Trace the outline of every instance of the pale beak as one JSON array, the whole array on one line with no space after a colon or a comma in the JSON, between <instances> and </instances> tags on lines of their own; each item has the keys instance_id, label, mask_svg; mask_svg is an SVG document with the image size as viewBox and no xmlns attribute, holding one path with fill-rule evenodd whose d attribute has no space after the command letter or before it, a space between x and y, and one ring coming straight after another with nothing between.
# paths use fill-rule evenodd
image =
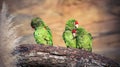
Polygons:
<instances>
[{"instance_id":1,"label":"pale beak","mask_svg":"<svg viewBox=\"0 0 120 67\"><path fill-rule=\"evenodd\" d=\"M73 37L76 37L76 33L73 33Z\"/></svg>"},{"instance_id":2,"label":"pale beak","mask_svg":"<svg viewBox=\"0 0 120 67\"><path fill-rule=\"evenodd\" d=\"M75 27L78 28L78 24L76 24Z\"/></svg>"}]
</instances>

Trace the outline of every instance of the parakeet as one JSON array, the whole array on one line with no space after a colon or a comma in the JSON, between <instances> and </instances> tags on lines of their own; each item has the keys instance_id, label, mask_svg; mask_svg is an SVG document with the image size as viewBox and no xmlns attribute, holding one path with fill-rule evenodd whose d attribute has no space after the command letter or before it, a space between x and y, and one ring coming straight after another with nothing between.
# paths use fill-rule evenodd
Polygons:
<instances>
[{"instance_id":1,"label":"parakeet","mask_svg":"<svg viewBox=\"0 0 120 67\"><path fill-rule=\"evenodd\" d=\"M68 20L65 27L65 31L63 33L63 39L66 44L67 47L75 48L84 49L82 50L92 51L92 37L90 33L85 30L85 29L78 25L78 23L75 19L71 19L69 20Z\"/></svg>"},{"instance_id":2,"label":"parakeet","mask_svg":"<svg viewBox=\"0 0 120 67\"><path fill-rule=\"evenodd\" d=\"M72 31L73 29L78 27L78 21L77 23L75 19L71 19L69 20L68 20L66 24L65 29L62 36L64 41L65 42L67 47L74 48L76 48L76 38L73 37L73 32L75 31Z\"/></svg>"},{"instance_id":3,"label":"parakeet","mask_svg":"<svg viewBox=\"0 0 120 67\"><path fill-rule=\"evenodd\" d=\"M34 36L35 40L37 43L38 44L51 45L52 47L53 44L51 30L49 28L44 22L41 18L37 17L35 18L33 18L31 22L32 29L33 27L35 29Z\"/></svg>"},{"instance_id":4,"label":"parakeet","mask_svg":"<svg viewBox=\"0 0 120 67\"><path fill-rule=\"evenodd\" d=\"M73 30L77 32L74 33L75 36L74 36L76 39L76 44L77 48L84 49L82 50L92 51L92 38L91 34L84 29L85 28L79 27Z\"/></svg>"}]
</instances>

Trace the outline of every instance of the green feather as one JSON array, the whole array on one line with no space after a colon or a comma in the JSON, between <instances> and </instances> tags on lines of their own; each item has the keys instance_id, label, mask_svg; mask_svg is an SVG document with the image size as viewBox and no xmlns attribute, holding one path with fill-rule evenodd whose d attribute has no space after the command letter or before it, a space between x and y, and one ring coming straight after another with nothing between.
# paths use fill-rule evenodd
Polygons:
<instances>
[{"instance_id":1,"label":"green feather","mask_svg":"<svg viewBox=\"0 0 120 67\"><path fill-rule=\"evenodd\" d=\"M66 22L65 30L73 30L75 28L74 21L75 23L75 19L71 19Z\"/></svg>"},{"instance_id":2,"label":"green feather","mask_svg":"<svg viewBox=\"0 0 120 67\"><path fill-rule=\"evenodd\" d=\"M51 45L53 45L52 36L51 31L48 26L44 23L42 19L37 17L38 18L33 18L31 22L31 26L35 28L34 36L35 40L37 43L38 44Z\"/></svg>"},{"instance_id":3,"label":"green feather","mask_svg":"<svg viewBox=\"0 0 120 67\"><path fill-rule=\"evenodd\" d=\"M64 30L63 36L64 42L65 42L67 47L76 48L76 40L73 36L71 31L67 30L65 32Z\"/></svg>"},{"instance_id":4,"label":"green feather","mask_svg":"<svg viewBox=\"0 0 120 67\"><path fill-rule=\"evenodd\" d=\"M77 31L76 44L80 47L77 47L88 51L92 51L92 38L91 34L87 32L84 28L80 27L76 29Z\"/></svg>"}]
</instances>

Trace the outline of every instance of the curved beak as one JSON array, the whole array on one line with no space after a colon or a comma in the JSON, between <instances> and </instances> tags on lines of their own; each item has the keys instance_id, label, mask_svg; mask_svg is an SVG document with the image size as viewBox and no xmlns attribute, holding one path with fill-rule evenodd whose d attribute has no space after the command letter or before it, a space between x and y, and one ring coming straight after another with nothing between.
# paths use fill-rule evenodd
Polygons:
<instances>
[{"instance_id":1,"label":"curved beak","mask_svg":"<svg viewBox=\"0 0 120 67\"><path fill-rule=\"evenodd\" d=\"M75 27L78 28L78 24L76 24Z\"/></svg>"},{"instance_id":2,"label":"curved beak","mask_svg":"<svg viewBox=\"0 0 120 67\"><path fill-rule=\"evenodd\" d=\"M76 37L76 33L73 33L73 37Z\"/></svg>"}]
</instances>

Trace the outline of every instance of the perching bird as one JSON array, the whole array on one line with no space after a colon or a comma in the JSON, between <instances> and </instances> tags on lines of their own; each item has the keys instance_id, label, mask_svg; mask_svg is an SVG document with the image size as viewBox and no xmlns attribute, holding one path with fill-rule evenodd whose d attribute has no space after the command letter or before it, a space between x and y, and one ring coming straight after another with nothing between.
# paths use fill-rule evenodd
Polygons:
<instances>
[{"instance_id":1,"label":"perching bird","mask_svg":"<svg viewBox=\"0 0 120 67\"><path fill-rule=\"evenodd\" d=\"M72 31L77 31L72 34L76 35L73 37L76 38L76 44L77 48L84 49L82 50L92 51L92 38L91 34L84 29L85 28L79 27L75 29Z\"/></svg>"},{"instance_id":2,"label":"perching bird","mask_svg":"<svg viewBox=\"0 0 120 67\"><path fill-rule=\"evenodd\" d=\"M68 20L65 27L65 31L63 32L63 36L64 42L65 42L67 47L76 48L83 49L88 51L92 51L92 38L91 34L86 31L85 29L80 26L81 27L78 27L78 23L75 19L72 19Z\"/></svg>"},{"instance_id":3,"label":"perching bird","mask_svg":"<svg viewBox=\"0 0 120 67\"><path fill-rule=\"evenodd\" d=\"M73 33L72 30L78 27L78 23L75 19L72 19L68 20L65 27L65 31L64 31L62 36L64 41L65 42L67 47L74 48L76 48L76 38L73 37Z\"/></svg>"},{"instance_id":4,"label":"perching bird","mask_svg":"<svg viewBox=\"0 0 120 67\"><path fill-rule=\"evenodd\" d=\"M32 29L33 27L35 29L34 36L35 40L37 43L38 44L51 45L53 45L52 36L51 31L48 26L44 23L42 19L38 17L34 18L33 18L31 22Z\"/></svg>"}]
</instances>

